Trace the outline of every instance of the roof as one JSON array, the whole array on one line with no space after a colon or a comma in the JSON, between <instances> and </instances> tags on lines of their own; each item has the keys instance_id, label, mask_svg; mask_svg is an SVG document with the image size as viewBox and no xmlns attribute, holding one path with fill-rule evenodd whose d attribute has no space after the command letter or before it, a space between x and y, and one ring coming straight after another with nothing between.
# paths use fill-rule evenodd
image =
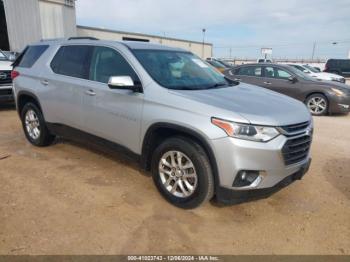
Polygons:
<instances>
[{"instance_id":1,"label":"roof","mask_svg":"<svg viewBox=\"0 0 350 262\"><path fill-rule=\"evenodd\" d=\"M239 66L275 66L286 67L290 66L288 64L284 64L270 63L245 63L247 64L236 65Z\"/></svg>"},{"instance_id":2,"label":"roof","mask_svg":"<svg viewBox=\"0 0 350 262\"><path fill-rule=\"evenodd\" d=\"M174 47L170 47L168 46L155 43L146 42L128 41L119 41L117 42L125 45L131 49L135 49L133 50L140 49L148 49L161 50L165 50L182 51L186 51L183 49Z\"/></svg>"},{"instance_id":3,"label":"roof","mask_svg":"<svg viewBox=\"0 0 350 262\"><path fill-rule=\"evenodd\" d=\"M162 39L179 41L191 43L202 44L204 43L197 41L193 41L184 39L174 38L156 35L147 34L131 32L115 30L102 28L91 27L87 26L77 25L77 28L85 29L90 30L102 31L106 32L124 34L128 34L143 37L153 37ZM210 43L204 42L205 45L209 45L211 46L214 44Z\"/></svg>"},{"instance_id":4,"label":"roof","mask_svg":"<svg viewBox=\"0 0 350 262\"><path fill-rule=\"evenodd\" d=\"M168 46L155 43L146 42L130 41L119 41L107 40L103 40L95 39L97 40L90 39L87 37L86 39L82 38L76 39L69 39L65 38L51 39L42 40L34 45L43 45L52 43L57 44L63 45L68 44L93 44L91 45L98 44L108 44L110 45L117 44L125 46L130 49L136 50L137 49L161 50L178 51L185 52L189 52L184 49L173 47Z\"/></svg>"}]
</instances>

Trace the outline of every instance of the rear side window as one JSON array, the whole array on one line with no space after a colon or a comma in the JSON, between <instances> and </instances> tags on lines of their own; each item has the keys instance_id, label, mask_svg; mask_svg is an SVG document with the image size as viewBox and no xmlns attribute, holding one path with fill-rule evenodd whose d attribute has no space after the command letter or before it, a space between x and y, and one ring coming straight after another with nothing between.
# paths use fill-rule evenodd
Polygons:
<instances>
[{"instance_id":1,"label":"rear side window","mask_svg":"<svg viewBox=\"0 0 350 262\"><path fill-rule=\"evenodd\" d=\"M242 67L238 69L238 75L252 76L259 77L260 77L262 72L262 68L259 66L250 66L246 67Z\"/></svg>"},{"instance_id":2,"label":"rear side window","mask_svg":"<svg viewBox=\"0 0 350 262\"><path fill-rule=\"evenodd\" d=\"M15 61L14 66L17 66L27 68L31 68L34 64L46 50L49 46L47 45L38 45L36 46L29 46L25 49L23 54L20 56L18 61Z\"/></svg>"},{"instance_id":3,"label":"rear side window","mask_svg":"<svg viewBox=\"0 0 350 262\"><path fill-rule=\"evenodd\" d=\"M75 46L64 46L59 49L52 61L50 65L53 71L58 74L74 77L88 79L88 73L90 56L92 51L93 47L89 46L73 45Z\"/></svg>"}]
</instances>

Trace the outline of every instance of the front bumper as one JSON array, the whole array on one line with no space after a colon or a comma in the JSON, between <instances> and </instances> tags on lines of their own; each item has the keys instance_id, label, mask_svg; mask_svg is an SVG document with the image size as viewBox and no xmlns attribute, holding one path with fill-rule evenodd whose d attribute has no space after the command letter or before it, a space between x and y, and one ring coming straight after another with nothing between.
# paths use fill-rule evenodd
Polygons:
<instances>
[{"instance_id":1,"label":"front bumper","mask_svg":"<svg viewBox=\"0 0 350 262\"><path fill-rule=\"evenodd\" d=\"M336 113L345 114L350 112L350 95L344 96L337 96L333 95L329 100L330 100L329 111L329 113Z\"/></svg>"},{"instance_id":2,"label":"front bumper","mask_svg":"<svg viewBox=\"0 0 350 262\"><path fill-rule=\"evenodd\" d=\"M224 187L219 186L216 190L216 198L220 203L227 204L237 204L256 200L266 198L279 191L292 183L296 180L300 180L308 172L311 162L311 158L309 158L308 161L300 166L298 171L293 174L286 177L279 182L275 185L271 187L258 189L238 191L236 190L231 190Z\"/></svg>"},{"instance_id":3,"label":"front bumper","mask_svg":"<svg viewBox=\"0 0 350 262\"><path fill-rule=\"evenodd\" d=\"M282 150L289 138L283 135L281 135L266 143L254 142L227 137L211 141L214 151L218 168L218 181L216 189L216 197L219 202L228 203L238 203L252 199L260 198L271 194L277 191L287 184L292 183L295 179L299 179L307 172L311 159L308 151L305 158L294 164L286 165ZM253 187L243 188L234 187L233 182L241 170L259 171L261 175L259 183L253 185Z\"/></svg>"},{"instance_id":4,"label":"front bumper","mask_svg":"<svg viewBox=\"0 0 350 262\"><path fill-rule=\"evenodd\" d=\"M14 101L14 98L12 85L0 85L0 102L10 102Z\"/></svg>"}]
</instances>

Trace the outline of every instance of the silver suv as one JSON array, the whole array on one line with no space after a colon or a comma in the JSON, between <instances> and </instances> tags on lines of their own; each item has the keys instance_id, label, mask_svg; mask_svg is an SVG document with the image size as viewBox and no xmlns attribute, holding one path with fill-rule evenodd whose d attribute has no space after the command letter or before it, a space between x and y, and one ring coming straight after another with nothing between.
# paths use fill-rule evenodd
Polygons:
<instances>
[{"instance_id":1,"label":"silver suv","mask_svg":"<svg viewBox=\"0 0 350 262\"><path fill-rule=\"evenodd\" d=\"M37 146L51 145L56 135L74 137L129 152L139 160L143 168L151 171L156 186L162 195L171 203L181 208L194 208L214 197L221 203L236 203L268 196L307 173L310 162L310 147L312 138L313 124L311 116L305 105L295 99L258 87L229 80L195 55L184 50L149 43L104 41L89 39L71 39L41 42L27 47L14 64L14 87L17 109L21 118L25 135L29 142Z\"/></svg>"}]
</instances>

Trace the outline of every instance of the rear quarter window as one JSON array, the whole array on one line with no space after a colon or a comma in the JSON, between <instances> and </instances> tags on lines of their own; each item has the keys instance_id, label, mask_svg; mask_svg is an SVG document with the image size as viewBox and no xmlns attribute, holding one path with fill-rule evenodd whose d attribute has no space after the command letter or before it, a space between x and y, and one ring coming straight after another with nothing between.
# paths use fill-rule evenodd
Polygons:
<instances>
[{"instance_id":1,"label":"rear quarter window","mask_svg":"<svg viewBox=\"0 0 350 262\"><path fill-rule=\"evenodd\" d=\"M64 46L60 48L52 60L50 65L52 70L57 74L86 79L88 79L88 75L89 63L90 58L93 47L91 46L74 45L70 46Z\"/></svg>"},{"instance_id":2,"label":"rear quarter window","mask_svg":"<svg viewBox=\"0 0 350 262\"><path fill-rule=\"evenodd\" d=\"M27 68L31 68L40 57L48 48L50 46L46 45L38 45L36 46L28 46L25 50L19 61L15 61L14 66L17 66Z\"/></svg>"}]
</instances>

